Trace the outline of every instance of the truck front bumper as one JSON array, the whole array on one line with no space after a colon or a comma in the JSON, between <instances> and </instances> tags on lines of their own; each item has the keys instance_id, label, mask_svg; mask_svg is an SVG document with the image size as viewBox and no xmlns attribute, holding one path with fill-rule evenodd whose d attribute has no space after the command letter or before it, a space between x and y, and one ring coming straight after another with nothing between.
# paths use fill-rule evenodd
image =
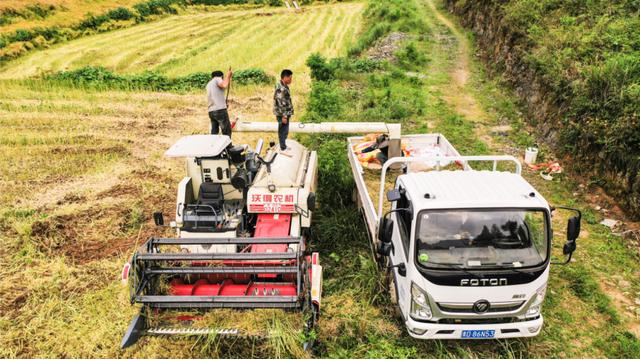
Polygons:
<instances>
[{"instance_id":1,"label":"truck front bumper","mask_svg":"<svg viewBox=\"0 0 640 359\"><path fill-rule=\"evenodd\" d=\"M493 339L511 338L520 337L533 337L540 333L543 323L543 318L541 316L536 319L513 323L493 324L449 324L429 323L419 322L409 318L406 323L407 328L410 335L415 338L422 339L467 339L462 337L462 332L466 330L495 330Z\"/></svg>"}]
</instances>

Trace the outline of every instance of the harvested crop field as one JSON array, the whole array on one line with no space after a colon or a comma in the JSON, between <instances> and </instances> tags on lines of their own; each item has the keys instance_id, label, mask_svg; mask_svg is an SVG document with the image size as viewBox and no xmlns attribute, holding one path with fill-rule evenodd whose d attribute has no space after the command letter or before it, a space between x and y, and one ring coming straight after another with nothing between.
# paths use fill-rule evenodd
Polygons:
<instances>
[{"instance_id":1,"label":"harvested crop field","mask_svg":"<svg viewBox=\"0 0 640 359\"><path fill-rule=\"evenodd\" d=\"M163 159L162 154L174 141L185 134L206 133L209 128L205 96L202 92L170 93L76 89L54 81L32 80L4 80L0 89L0 224L4 246L0 251L1 280L0 287L0 357L51 356L103 357L116 355L121 338L136 308L128 303L128 289L117 279L123 264L140 244L150 236L164 234L153 226L150 214L157 209L169 214L175 203L175 187L182 175L183 162ZM31 61L42 61L51 70L90 64L107 66L122 72L139 72L153 67L146 62L158 59L157 66L170 75L212 70L211 66L262 67L273 74L288 65L297 73L292 92L297 113L303 115L309 78L304 62L311 51L324 51L336 55L344 52L345 44L358 32L363 4L351 3L307 8L303 14L286 13L281 9L196 13L172 17L126 29L76 40L12 63L1 69L7 77L31 76L37 72L19 73L36 68ZM150 338L145 345L125 352L126 356L175 355L187 347L186 356L215 353L221 345L229 345L238 353L251 353L251 347L264 349L265 339L239 338L244 344L221 344L220 340L209 336L194 344L193 340L169 340ZM245 322L245 326L265 325L261 334L271 333L265 345L278 357L290 352L301 354L297 335L300 315L265 311ZM271 118L271 85L234 86L229 105L231 116L239 116L245 120L266 120ZM233 141L254 144L257 138L276 140L275 134L234 134ZM308 41L294 41L304 29L319 32L319 37L307 37ZM256 40L238 43L239 38L270 34L256 44ZM220 317L239 323L237 314ZM219 62L211 64L212 54L217 54Z\"/></svg>"},{"instance_id":2,"label":"harvested crop field","mask_svg":"<svg viewBox=\"0 0 640 359\"><path fill-rule=\"evenodd\" d=\"M123 73L142 72L146 70L156 70L171 77L201 71L211 71L212 67L226 69L232 65L236 68L259 67L274 75L286 66L297 72L304 71L304 61L313 52L321 52L329 56L336 56L342 53L346 43L353 41L360 28L363 5L359 3L340 4L306 7L304 12L296 13L280 8L220 11L173 16L150 23L112 32L90 36L34 53L11 63L0 70L0 78L24 78L47 72L67 70L89 65L101 66Z\"/></svg>"},{"instance_id":3,"label":"harvested crop field","mask_svg":"<svg viewBox=\"0 0 640 359\"><path fill-rule=\"evenodd\" d=\"M175 187L182 175L182 162L162 158L162 153L183 134L207 132L209 120L202 109L205 105L202 94L139 93L74 90L45 86L5 83L0 92L0 154L1 220L3 248L0 252L2 278L0 299L2 316L0 323L0 356L32 356L46 352L57 357L71 353L80 356L110 356L116 353L122 335L136 309L128 304L128 289L119 283L118 276L123 264L137 247L150 236L164 234L153 226L150 215L155 209L171 213L175 200ZM243 87L234 103L247 118L267 116L269 106L252 106L262 102L249 99L260 97L263 87ZM254 143L256 134L234 134L234 141ZM286 323L274 318L271 323ZM275 140L274 134L263 136Z\"/></svg>"},{"instance_id":4,"label":"harvested crop field","mask_svg":"<svg viewBox=\"0 0 640 359\"><path fill-rule=\"evenodd\" d=\"M90 1L82 0L40 0L36 1L26 0L3 0L0 4L0 13L6 18L7 23L0 27L0 34L6 33L20 29L30 29L38 27L48 27L53 26L64 27L72 25L80 21L85 17L87 13L100 14L119 7L129 8L135 4L140 2L140 0L94 0Z\"/></svg>"}]
</instances>

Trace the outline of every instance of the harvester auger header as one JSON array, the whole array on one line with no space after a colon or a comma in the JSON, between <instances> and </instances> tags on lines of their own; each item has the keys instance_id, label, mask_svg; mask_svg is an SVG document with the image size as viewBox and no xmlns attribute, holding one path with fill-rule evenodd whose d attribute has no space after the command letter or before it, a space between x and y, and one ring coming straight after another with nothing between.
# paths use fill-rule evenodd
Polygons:
<instances>
[{"instance_id":1,"label":"harvester auger header","mask_svg":"<svg viewBox=\"0 0 640 359\"><path fill-rule=\"evenodd\" d=\"M249 146L232 146L228 136L196 135L182 138L165 153L167 157L186 157L187 176L178 185L175 220L170 223L177 231L177 238L151 238L137 250L123 272L123 277L128 279L131 303L142 304L141 312L134 317L121 343L122 349L132 345L143 335L252 335L237 328L179 327L166 327L150 320L151 314L211 310L219 308L244 309L273 308L305 312L304 330L311 330L318 319L322 281L322 270L317 253L309 253L307 246L307 236L314 208L317 171L317 154L290 140L291 151L282 156L273 148L268 149L264 160L261 156L262 140L253 151ZM195 318L190 315L177 315L178 320L189 323ZM153 214L157 225L165 222L162 214Z\"/></svg>"}]
</instances>

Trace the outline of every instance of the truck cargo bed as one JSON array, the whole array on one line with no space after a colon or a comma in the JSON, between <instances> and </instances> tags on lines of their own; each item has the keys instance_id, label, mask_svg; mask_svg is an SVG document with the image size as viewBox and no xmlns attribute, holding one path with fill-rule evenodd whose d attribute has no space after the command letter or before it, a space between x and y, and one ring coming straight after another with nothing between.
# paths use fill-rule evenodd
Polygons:
<instances>
[{"instance_id":1,"label":"truck cargo bed","mask_svg":"<svg viewBox=\"0 0 640 359\"><path fill-rule=\"evenodd\" d=\"M348 137L348 156L356 185L357 203L362 210L365 218L366 225L370 235L375 239L376 227L378 222L377 203L381 194L379 189L381 178L381 170L365 168L358 159L354 146L361 144L364 140L364 136ZM410 157L442 156L443 158L461 156L443 134L417 134L415 135L406 135L401 137L402 147L408 150ZM402 173L401 171L395 171L391 170L386 178L385 190L392 188L398 175ZM418 165L410 164L414 167L409 167L409 171L423 170L427 170L436 166L436 163L425 163Z\"/></svg>"}]
</instances>

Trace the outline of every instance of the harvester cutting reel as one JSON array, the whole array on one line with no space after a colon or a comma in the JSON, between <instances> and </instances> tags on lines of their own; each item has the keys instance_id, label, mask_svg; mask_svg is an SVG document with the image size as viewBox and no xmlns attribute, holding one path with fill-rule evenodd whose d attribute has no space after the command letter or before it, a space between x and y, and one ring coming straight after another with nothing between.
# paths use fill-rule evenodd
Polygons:
<instances>
[{"instance_id":1,"label":"harvester cutting reel","mask_svg":"<svg viewBox=\"0 0 640 359\"><path fill-rule=\"evenodd\" d=\"M232 238L151 238L133 255L130 265L126 265L121 276L129 283L131 304L142 303L140 313L134 316L121 342L122 349L134 344L142 335L221 336L255 336L234 328L178 327L161 327L153 324L152 317L172 310L189 311L217 308L250 309L265 308L278 308L288 311L301 311L305 319L304 328L306 342L302 344L307 351L313 346L313 330L318 320L322 279L322 268L319 264L319 254L305 255L305 240L301 237L261 238L236 237ZM240 251L232 253L212 250L206 253L190 253L174 249L191 245L225 246L236 245ZM275 252L263 252L246 250L252 246L262 245L297 245L297 251ZM197 320L198 316L180 314L174 318L184 322Z\"/></svg>"}]
</instances>

